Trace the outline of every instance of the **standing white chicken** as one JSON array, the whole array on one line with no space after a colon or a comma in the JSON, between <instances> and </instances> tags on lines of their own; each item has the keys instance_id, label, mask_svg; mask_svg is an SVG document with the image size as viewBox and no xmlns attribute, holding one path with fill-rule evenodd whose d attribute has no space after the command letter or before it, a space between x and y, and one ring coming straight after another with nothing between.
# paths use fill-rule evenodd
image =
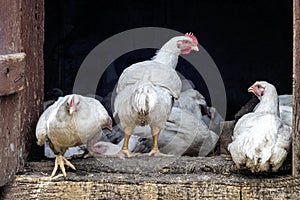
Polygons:
<instances>
[{"instance_id":1,"label":"standing white chicken","mask_svg":"<svg viewBox=\"0 0 300 200\"><path fill-rule=\"evenodd\" d=\"M229 144L228 149L231 154L233 160L238 168L243 164L253 172L269 171L271 169L274 173L280 168L286 158L291 142L291 127L282 122L279 116L278 98L276 88L272 85L264 81L256 81L247 91L252 92L260 99L260 103L254 112L249 113L240 118L234 129L233 136L233 142Z\"/></svg>"},{"instance_id":2,"label":"standing white chicken","mask_svg":"<svg viewBox=\"0 0 300 200\"><path fill-rule=\"evenodd\" d=\"M180 36L172 38L160 49L152 60L136 63L124 70L119 79L116 91L117 95L114 104L114 117L117 113L120 120L120 124L124 130L124 144L120 153L121 154L130 157L131 156L128 150L128 143L135 126L141 126L150 125L153 139L153 147L148 156L157 156L162 155L158 149L158 138L162 127L166 122L170 113L174 98L179 98L182 84L180 79L175 70L178 60L178 56L181 54L188 54L193 50L198 51L198 42L196 37L192 33L188 33L184 36Z\"/></svg>"},{"instance_id":3,"label":"standing white chicken","mask_svg":"<svg viewBox=\"0 0 300 200\"><path fill-rule=\"evenodd\" d=\"M211 112L211 118L205 115L207 122L205 122L201 113L202 107L207 105L204 98L197 90L189 89L182 92L180 98L175 101L167 121L162 129L158 141L159 148L162 153L166 153L178 156L184 155L193 156L206 156L215 146L219 137L219 131L215 132L209 129L211 128L217 128L222 120L220 115L216 112L215 108L210 108ZM118 125L114 127L112 132L102 131L98 138L95 138L94 146L88 147L91 153L95 156L107 155L114 156L120 151L124 143L123 135L124 134ZM142 127L136 127L129 141L128 150L138 153L149 152L151 149L152 143L149 137L151 134L151 130L149 126Z\"/></svg>"},{"instance_id":4,"label":"standing white chicken","mask_svg":"<svg viewBox=\"0 0 300 200\"><path fill-rule=\"evenodd\" d=\"M64 97L60 97L56 102L45 110L39 119L36 129L36 136L38 140L37 144L42 146L45 142L46 137L48 135L50 147L56 155L55 164L51 177L54 176L59 166L64 176L66 176L64 165L65 164L74 169L76 168L63 156L68 148L80 145L90 140L93 136L104 128L108 128L111 129L112 125L112 121L107 112L100 102L93 98L81 96L81 95L72 94Z\"/></svg>"}]
</instances>

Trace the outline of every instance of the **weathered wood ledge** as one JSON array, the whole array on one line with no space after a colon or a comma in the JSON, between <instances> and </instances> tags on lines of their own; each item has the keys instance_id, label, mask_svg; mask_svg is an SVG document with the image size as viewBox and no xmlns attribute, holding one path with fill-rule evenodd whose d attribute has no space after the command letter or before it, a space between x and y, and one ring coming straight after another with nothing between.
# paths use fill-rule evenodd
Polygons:
<instances>
[{"instance_id":1,"label":"weathered wood ledge","mask_svg":"<svg viewBox=\"0 0 300 200\"><path fill-rule=\"evenodd\" d=\"M235 168L232 161L222 156L199 158L197 157L178 157L154 158L144 157L132 158L124 160L117 158L105 158L73 159L72 162L76 167L78 171L71 171L68 168L67 178L60 177L52 181L48 177L53 167L53 160L47 160L39 162L28 162L23 174L17 175L14 181L3 189L2 194L2 199L69 199L73 198L78 199L295 199L300 198L300 178L292 178L290 169L284 169L278 173L274 174L261 174L253 175L244 170L238 171Z\"/></svg>"}]
</instances>

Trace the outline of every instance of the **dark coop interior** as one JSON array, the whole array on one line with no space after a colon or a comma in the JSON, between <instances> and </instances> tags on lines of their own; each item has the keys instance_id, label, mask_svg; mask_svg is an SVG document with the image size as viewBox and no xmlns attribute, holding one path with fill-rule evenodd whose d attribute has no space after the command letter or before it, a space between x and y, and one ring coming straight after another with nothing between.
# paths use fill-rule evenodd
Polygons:
<instances>
[{"instance_id":1,"label":"dark coop interior","mask_svg":"<svg viewBox=\"0 0 300 200\"><path fill-rule=\"evenodd\" d=\"M81 64L88 54L99 44L108 38L123 31L143 27L162 27L178 31L183 33L192 32L197 36L200 44L210 55L216 64L224 81L227 98L227 109L226 120L234 119L234 114L251 98L251 94L247 93L247 88L257 80L265 80L275 85L279 94L292 94L292 0L281 1L251 0L242 1L232 0L225 1L217 0L204 1L194 0L185 1L171 0L152 1L140 0L126 0L120 1L116 0L104 1L80 0L45 0L45 38L44 51L45 73L45 100L52 98L49 92L54 88L60 88L65 95L71 93L76 75ZM122 55L108 66L102 66L114 71L114 73L104 73L99 82L97 90L97 95L104 97L112 91L123 69L134 63L148 59L154 56L157 49L139 49ZM177 69L188 79L192 80L196 88L206 99L210 105L209 93L201 75L184 59L180 57Z\"/></svg>"}]
</instances>

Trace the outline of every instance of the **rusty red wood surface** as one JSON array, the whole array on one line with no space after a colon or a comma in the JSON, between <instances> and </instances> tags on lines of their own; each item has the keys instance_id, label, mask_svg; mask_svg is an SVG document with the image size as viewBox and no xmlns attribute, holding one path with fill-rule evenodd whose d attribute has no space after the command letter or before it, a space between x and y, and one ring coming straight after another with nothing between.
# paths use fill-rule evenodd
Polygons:
<instances>
[{"instance_id":1,"label":"rusty red wood surface","mask_svg":"<svg viewBox=\"0 0 300 200\"><path fill-rule=\"evenodd\" d=\"M14 53L16 54L12 54L0 55L0 67L1 65L0 72L0 96L5 96L13 94L18 92L24 89L24 72L26 61L25 63L25 58L26 54L24 53Z\"/></svg>"},{"instance_id":2,"label":"rusty red wood surface","mask_svg":"<svg viewBox=\"0 0 300 200\"><path fill-rule=\"evenodd\" d=\"M2 86L0 101L0 187L12 179L17 172L22 170L30 151L31 145L34 141L34 131L37 119L42 110L43 90L43 31L44 9L44 0L21 0L11 1L5 0L0 2L0 58L2 58L2 63L0 60L0 84L5 83L4 77L11 76L11 79L6 79L6 86ZM8 54L14 55L18 58L14 61L10 59Z\"/></svg>"}]
</instances>

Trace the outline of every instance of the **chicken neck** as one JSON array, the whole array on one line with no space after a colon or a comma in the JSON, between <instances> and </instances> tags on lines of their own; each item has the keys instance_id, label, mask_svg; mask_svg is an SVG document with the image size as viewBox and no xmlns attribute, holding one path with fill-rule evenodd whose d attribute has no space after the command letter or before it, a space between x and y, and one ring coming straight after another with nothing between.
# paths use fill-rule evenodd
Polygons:
<instances>
[{"instance_id":1,"label":"chicken neck","mask_svg":"<svg viewBox=\"0 0 300 200\"><path fill-rule=\"evenodd\" d=\"M159 63L163 64L167 66L171 66L174 70L175 69L177 65L178 59L179 54L171 51L163 48L159 50L155 57L153 57L153 60Z\"/></svg>"},{"instance_id":2,"label":"chicken neck","mask_svg":"<svg viewBox=\"0 0 300 200\"><path fill-rule=\"evenodd\" d=\"M270 91L265 92L264 97L263 95L260 99L260 102L256 110L255 111L256 113L261 112L265 113L269 113L277 115L279 115L279 111L278 98L277 92L275 91L270 90Z\"/></svg>"}]
</instances>

